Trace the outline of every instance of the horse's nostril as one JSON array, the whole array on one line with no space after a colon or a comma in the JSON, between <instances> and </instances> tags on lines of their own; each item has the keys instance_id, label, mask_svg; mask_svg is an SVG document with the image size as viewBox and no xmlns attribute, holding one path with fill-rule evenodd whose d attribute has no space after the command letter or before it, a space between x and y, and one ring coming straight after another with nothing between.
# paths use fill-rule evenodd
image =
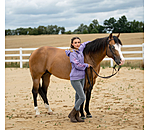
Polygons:
<instances>
[{"instance_id":1,"label":"horse's nostril","mask_svg":"<svg viewBox=\"0 0 150 130\"><path fill-rule=\"evenodd\" d=\"M122 63L120 62L119 60L118 65Z\"/></svg>"}]
</instances>

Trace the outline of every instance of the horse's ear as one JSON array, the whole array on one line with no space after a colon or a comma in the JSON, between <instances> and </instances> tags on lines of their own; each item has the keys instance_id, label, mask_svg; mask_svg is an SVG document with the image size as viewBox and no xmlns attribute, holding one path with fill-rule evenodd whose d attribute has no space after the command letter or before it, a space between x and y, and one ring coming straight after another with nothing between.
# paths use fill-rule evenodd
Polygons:
<instances>
[{"instance_id":1,"label":"horse's ear","mask_svg":"<svg viewBox=\"0 0 150 130\"><path fill-rule=\"evenodd\" d=\"M116 36L119 38L120 34L120 33Z\"/></svg>"},{"instance_id":2,"label":"horse's ear","mask_svg":"<svg viewBox=\"0 0 150 130\"><path fill-rule=\"evenodd\" d=\"M109 36L109 39L113 38L112 37L112 32Z\"/></svg>"}]
</instances>

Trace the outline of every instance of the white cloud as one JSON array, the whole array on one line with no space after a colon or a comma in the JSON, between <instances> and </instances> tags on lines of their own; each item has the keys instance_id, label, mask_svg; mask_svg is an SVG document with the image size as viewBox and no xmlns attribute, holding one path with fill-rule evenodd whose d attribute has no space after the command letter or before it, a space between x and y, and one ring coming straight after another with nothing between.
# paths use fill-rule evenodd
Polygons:
<instances>
[{"instance_id":1,"label":"white cloud","mask_svg":"<svg viewBox=\"0 0 150 130\"><path fill-rule=\"evenodd\" d=\"M144 21L144 9L143 0L125 0L127 1L121 0L91 0L58 0L43 0L45 1L39 0L28 0L24 1L20 0L6 0L5 3L5 14L6 24L5 29L9 28L14 29L20 27L37 27L40 25L45 25L43 26L51 25L55 25L62 26L66 27L66 30L72 29L71 30L77 29L72 27L77 27L82 23L89 25L90 23L93 19L97 19L100 23L101 24L103 24L104 20L108 19L111 17L115 17L113 18L117 19L123 15L127 15L125 16L130 20L134 20Z\"/></svg>"}]
</instances>

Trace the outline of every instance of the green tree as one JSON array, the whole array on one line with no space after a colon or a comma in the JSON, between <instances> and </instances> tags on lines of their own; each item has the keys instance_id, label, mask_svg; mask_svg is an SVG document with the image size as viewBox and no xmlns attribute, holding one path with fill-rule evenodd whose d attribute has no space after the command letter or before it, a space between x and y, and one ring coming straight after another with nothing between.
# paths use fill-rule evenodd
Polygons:
<instances>
[{"instance_id":1,"label":"green tree","mask_svg":"<svg viewBox=\"0 0 150 130\"><path fill-rule=\"evenodd\" d=\"M38 32L39 35L44 34L46 34L46 27L42 26L40 26L37 28Z\"/></svg>"},{"instance_id":2,"label":"green tree","mask_svg":"<svg viewBox=\"0 0 150 130\"><path fill-rule=\"evenodd\" d=\"M91 22L93 23L93 28L96 28L97 29L99 25L98 21L99 20L95 19Z\"/></svg>"},{"instance_id":3,"label":"green tree","mask_svg":"<svg viewBox=\"0 0 150 130\"><path fill-rule=\"evenodd\" d=\"M92 24L91 22L88 28L89 33L98 33L98 28L99 24L97 20L95 18L92 22Z\"/></svg>"},{"instance_id":4,"label":"green tree","mask_svg":"<svg viewBox=\"0 0 150 130\"><path fill-rule=\"evenodd\" d=\"M25 28L17 28L15 31L15 35L27 35L27 29Z\"/></svg>"},{"instance_id":5,"label":"green tree","mask_svg":"<svg viewBox=\"0 0 150 130\"><path fill-rule=\"evenodd\" d=\"M107 31L113 31L116 25L116 19L113 17L108 20L105 20L104 23L104 25Z\"/></svg>"},{"instance_id":6,"label":"green tree","mask_svg":"<svg viewBox=\"0 0 150 130\"><path fill-rule=\"evenodd\" d=\"M80 24L80 26L76 29L73 31L73 33L78 34L82 34L88 32L88 26L83 24L84 23Z\"/></svg>"},{"instance_id":7,"label":"green tree","mask_svg":"<svg viewBox=\"0 0 150 130\"><path fill-rule=\"evenodd\" d=\"M46 29L47 34L53 34L54 30L53 29L53 25L48 25Z\"/></svg>"},{"instance_id":8,"label":"green tree","mask_svg":"<svg viewBox=\"0 0 150 130\"><path fill-rule=\"evenodd\" d=\"M119 17L119 19L115 25L113 32L118 33L118 32L121 33L126 33L130 32L130 27L127 19L125 15L123 15L123 17L122 15L120 19Z\"/></svg>"},{"instance_id":9,"label":"green tree","mask_svg":"<svg viewBox=\"0 0 150 130\"><path fill-rule=\"evenodd\" d=\"M98 30L95 28L94 27L91 31L91 33L98 33Z\"/></svg>"},{"instance_id":10,"label":"green tree","mask_svg":"<svg viewBox=\"0 0 150 130\"><path fill-rule=\"evenodd\" d=\"M91 33L101 33L105 32L104 29L104 28L101 24L100 26L97 19L94 19L92 22L92 24L91 22L88 28L88 32Z\"/></svg>"},{"instance_id":11,"label":"green tree","mask_svg":"<svg viewBox=\"0 0 150 130\"><path fill-rule=\"evenodd\" d=\"M71 30L67 31L66 30L65 34L72 34Z\"/></svg>"},{"instance_id":12,"label":"green tree","mask_svg":"<svg viewBox=\"0 0 150 130\"><path fill-rule=\"evenodd\" d=\"M106 33L105 27L101 25L100 25L97 27L98 33Z\"/></svg>"},{"instance_id":13,"label":"green tree","mask_svg":"<svg viewBox=\"0 0 150 130\"><path fill-rule=\"evenodd\" d=\"M134 21L130 22L130 28L132 33L135 32L144 32L144 23L142 22L138 22L140 21L132 20Z\"/></svg>"},{"instance_id":14,"label":"green tree","mask_svg":"<svg viewBox=\"0 0 150 130\"><path fill-rule=\"evenodd\" d=\"M37 28L32 28L34 29L31 28L27 29L29 30L29 33L27 34L32 35L38 35L38 31Z\"/></svg>"},{"instance_id":15,"label":"green tree","mask_svg":"<svg viewBox=\"0 0 150 130\"><path fill-rule=\"evenodd\" d=\"M60 30L60 29L61 28L56 25L54 25L53 28L53 34L58 34Z\"/></svg>"},{"instance_id":16,"label":"green tree","mask_svg":"<svg viewBox=\"0 0 150 130\"><path fill-rule=\"evenodd\" d=\"M65 27L60 27L61 33L61 34L65 34Z\"/></svg>"},{"instance_id":17,"label":"green tree","mask_svg":"<svg viewBox=\"0 0 150 130\"><path fill-rule=\"evenodd\" d=\"M88 34L88 30L86 29L84 29L83 32L83 34Z\"/></svg>"},{"instance_id":18,"label":"green tree","mask_svg":"<svg viewBox=\"0 0 150 130\"><path fill-rule=\"evenodd\" d=\"M58 34L61 29L61 28L56 25L48 25L46 29L47 34Z\"/></svg>"},{"instance_id":19,"label":"green tree","mask_svg":"<svg viewBox=\"0 0 150 130\"><path fill-rule=\"evenodd\" d=\"M7 29L9 30L5 30L5 36L8 35L12 35L11 30L12 29Z\"/></svg>"},{"instance_id":20,"label":"green tree","mask_svg":"<svg viewBox=\"0 0 150 130\"><path fill-rule=\"evenodd\" d=\"M90 23L90 25L88 27L88 31L90 34L93 29L94 29L93 24L94 23Z\"/></svg>"}]
</instances>

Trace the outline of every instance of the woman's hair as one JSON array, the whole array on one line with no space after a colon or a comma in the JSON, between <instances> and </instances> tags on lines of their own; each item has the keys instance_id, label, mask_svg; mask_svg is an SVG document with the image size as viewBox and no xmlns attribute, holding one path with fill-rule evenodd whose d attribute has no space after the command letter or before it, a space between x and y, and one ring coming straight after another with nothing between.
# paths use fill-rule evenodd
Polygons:
<instances>
[{"instance_id":1,"label":"woman's hair","mask_svg":"<svg viewBox=\"0 0 150 130\"><path fill-rule=\"evenodd\" d=\"M78 37L73 37L71 40L71 45L70 46L73 50L74 48L74 46L72 44L75 39L79 39L81 43L81 39Z\"/></svg>"}]
</instances>

